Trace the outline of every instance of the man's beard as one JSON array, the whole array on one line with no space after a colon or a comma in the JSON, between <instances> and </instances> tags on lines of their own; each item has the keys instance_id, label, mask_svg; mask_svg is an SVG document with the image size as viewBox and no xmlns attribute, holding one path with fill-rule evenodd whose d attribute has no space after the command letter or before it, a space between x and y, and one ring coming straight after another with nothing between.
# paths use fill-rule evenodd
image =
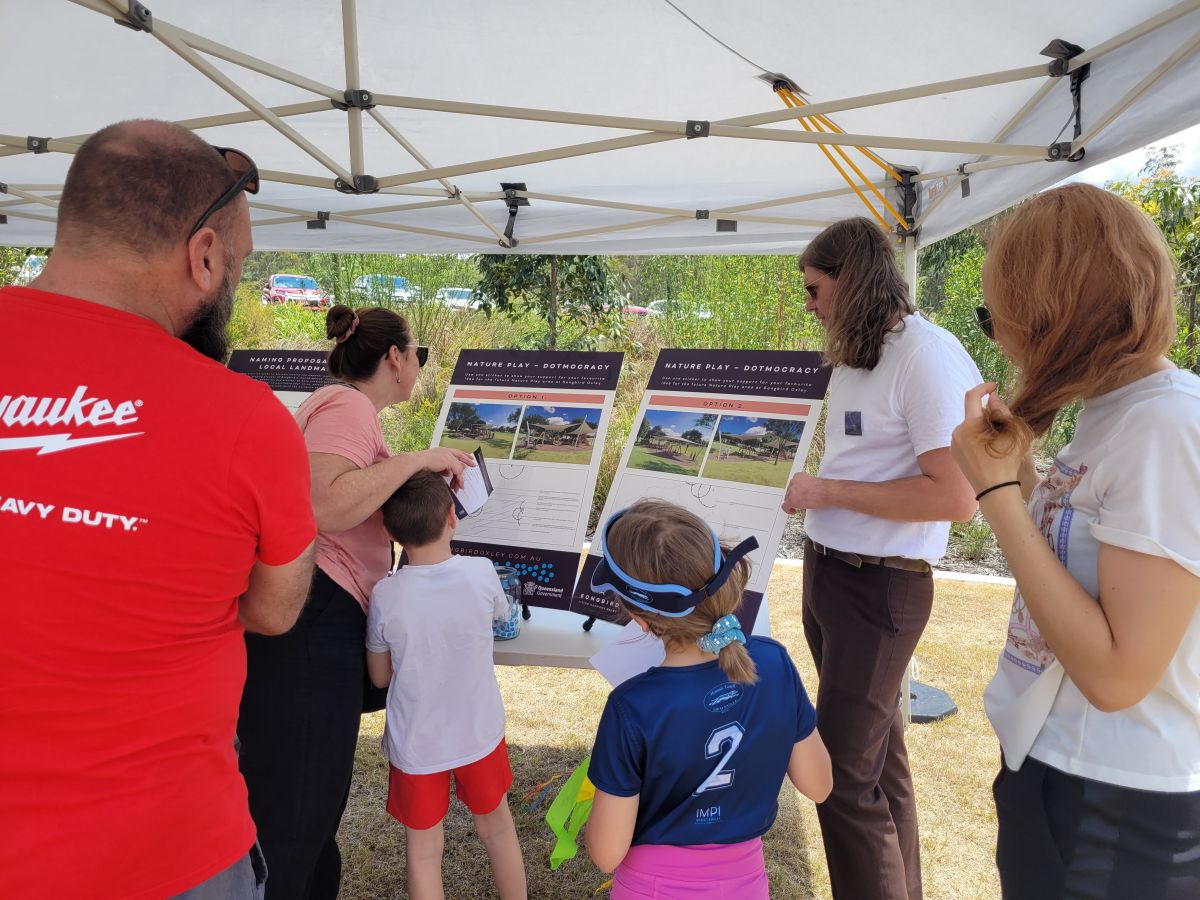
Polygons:
<instances>
[{"instance_id":1,"label":"man's beard","mask_svg":"<svg viewBox=\"0 0 1200 900\"><path fill-rule=\"evenodd\" d=\"M234 265L235 261L231 253L225 256L225 270L221 283L216 291L204 299L191 324L179 338L203 355L223 364L228 356L229 348L228 327L235 298Z\"/></svg>"}]
</instances>

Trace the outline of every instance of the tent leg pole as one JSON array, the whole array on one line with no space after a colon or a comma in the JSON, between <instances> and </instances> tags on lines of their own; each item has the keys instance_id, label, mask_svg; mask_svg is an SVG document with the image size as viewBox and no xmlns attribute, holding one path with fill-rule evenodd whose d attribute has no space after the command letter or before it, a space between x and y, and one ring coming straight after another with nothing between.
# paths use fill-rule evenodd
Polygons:
<instances>
[{"instance_id":1,"label":"tent leg pole","mask_svg":"<svg viewBox=\"0 0 1200 900\"><path fill-rule=\"evenodd\" d=\"M918 253L915 236L905 236L904 245L904 267L905 279L908 286L910 299L915 305L917 297L917 261Z\"/></svg>"},{"instance_id":2,"label":"tent leg pole","mask_svg":"<svg viewBox=\"0 0 1200 900\"><path fill-rule=\"evenodd\" d=\"M915 306L917 297L917 256L916 239L914 235L909 235L904 238L904 272L910 300ZM903 676L900 694L900 708L902 725L906 728L911 724L911 699L910 688L913 664L911 659Z\"/></svg>"}]
</instances>

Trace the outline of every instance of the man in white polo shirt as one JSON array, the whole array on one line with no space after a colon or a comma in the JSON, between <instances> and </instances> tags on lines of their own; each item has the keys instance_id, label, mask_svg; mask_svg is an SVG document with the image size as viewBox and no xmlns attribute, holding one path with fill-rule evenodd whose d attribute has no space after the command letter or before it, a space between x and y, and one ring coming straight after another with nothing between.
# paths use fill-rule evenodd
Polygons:
<instances>
[{"instance_id":1,"label":"man in white polo shirt","mask_svg":"<svg viewBox=\"0 0 1200 900\"><path fill-rule=\"evenodd\" d=\"M962 394L983 379L970 357L953 335L916 314L888 235L868 219L839 221L818 235L801 256L808 308L827 330L826 358L834 368L829 390L825 451L817 478L799 472L790 483L782 505L789 515L805 509L804 629L820 678L817 702L819 726L834 763L834 792L818 809L834 897L843 900L917 900L922 896L917 818L899 708L902 678L929 617L933 594L931 569L946 551L950 521L967 521L977 509L972 490L950 455L951 434L962 418Z\"/></svg>"}]
</instances>

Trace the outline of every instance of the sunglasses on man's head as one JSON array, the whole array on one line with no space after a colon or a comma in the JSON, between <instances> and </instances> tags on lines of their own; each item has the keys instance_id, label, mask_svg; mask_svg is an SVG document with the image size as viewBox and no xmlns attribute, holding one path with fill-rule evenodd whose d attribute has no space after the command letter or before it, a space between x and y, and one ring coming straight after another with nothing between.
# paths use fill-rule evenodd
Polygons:
<instances>
[{"instance_id":1,"label":"sunglasses on man's head","mask_svg":"<svg viewBox=\"0 0 1200 900\"><path fill-rule=\"evenodd\" d=\"M974 309L975 318L978 326L988 339L995 340L994 323L989 309L985 306L981 306Z\"/></svg>"},{"instance_id":2,"label":"sunglasses on man's head","mask_svg":"<svg viewBox=\"0 0 1200 900\"><path fill-rule=\"evenodd\" d=\"M233 184L215 201L211 204L199 218L189 233L188 240L198 232L213 215L229 203L243 190L250 194L257 194L259 189L259 173L255 164L247 155L235 149L215 146L212 148L220 154L237 178Z\"/></svg>"}]
</instances>

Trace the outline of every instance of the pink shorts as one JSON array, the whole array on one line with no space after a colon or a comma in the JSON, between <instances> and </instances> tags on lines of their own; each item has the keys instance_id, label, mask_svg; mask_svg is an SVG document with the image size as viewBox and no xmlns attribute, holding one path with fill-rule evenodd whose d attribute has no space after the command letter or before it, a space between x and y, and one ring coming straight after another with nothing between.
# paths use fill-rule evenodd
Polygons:
<instances>
[{"instance_id":1,"label":"pink shorts","mask_svg":"<svg viewBox=\"0 0 1200 900\"><path fill-rule=\"evenodd\" d=\"M614 873L611 900L746 900L770 900L761 839L755 839L734 844L716 844L689 846L641 845L632 847Z\"/></svg>"}]
</instances>

